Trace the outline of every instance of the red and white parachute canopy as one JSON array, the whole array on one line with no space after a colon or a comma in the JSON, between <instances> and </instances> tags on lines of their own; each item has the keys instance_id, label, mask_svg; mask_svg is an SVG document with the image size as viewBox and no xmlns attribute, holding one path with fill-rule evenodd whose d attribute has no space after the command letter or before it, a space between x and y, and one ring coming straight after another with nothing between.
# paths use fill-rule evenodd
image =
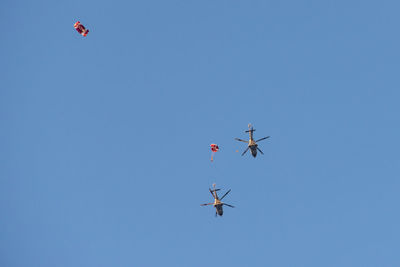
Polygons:
<instances>
[{"instance_id":1,"label":"red and white parachute canopy","mask_svg":"<svg viewBox=\"0 0 400 267\"><path fill-rule=\"evenodd\" d=\"M74 25L74 27L77 31L77 32L83 36L86 36L89 32L89 30L84 27L78 20Z\"/></svg>"},{"instance_id":2,"label":"red and white parachute canopy","mask_svg":"<svg viewBox=\"0 0 400 267\"><path fill-rule=\"evenodd\" d=\"M213 160L214 153L218 151L219 149L218 145L216 144L212 144L210 145L212 153L211 160L212 162Z\"/></svg>"}]
</instances>

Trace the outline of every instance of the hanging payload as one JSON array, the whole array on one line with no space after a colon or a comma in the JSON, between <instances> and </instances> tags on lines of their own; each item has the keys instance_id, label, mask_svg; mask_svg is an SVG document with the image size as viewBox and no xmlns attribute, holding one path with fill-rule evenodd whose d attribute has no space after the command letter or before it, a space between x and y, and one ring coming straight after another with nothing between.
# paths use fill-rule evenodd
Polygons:
<instances>
[{"instance_id":1,"label":"hanging payload","mask_svg":"<svg viewBox=\"0 0 400 267\"><path fill-rule=\"evenodd\" d=\"M78 20L74 25L74 27L77 31L77 32L83 36L87 36L88 32L90 31L84 27Z\"/></svg>"},{"instance_id":2,"label":"hanging payload","mask_svg":"<svg viewBox=\"0 0 400 267\"><path fill-rule=\"evenodd\" d=\"M216 144L212 144L210 145L212 153L211 157L211 161L213 161L213 159L214 153L218 151L219 149L218 145Z\"/></svg>"}]
</instances>

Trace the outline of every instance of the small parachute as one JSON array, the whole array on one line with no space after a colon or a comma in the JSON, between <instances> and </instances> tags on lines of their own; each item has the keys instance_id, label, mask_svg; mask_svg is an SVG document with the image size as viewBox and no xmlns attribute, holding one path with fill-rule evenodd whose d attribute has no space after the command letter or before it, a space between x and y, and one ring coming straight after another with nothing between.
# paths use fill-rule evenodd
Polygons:
<instances>
[{"instance_id":1,"label":"small parachute","mask_svg":"<svg viewBox=\"0 0 400 267\"><path fill-rule=\"evenodd\" d=\"M212 144L210 145L212 153L211 157L211 161L213 161L213 159L214 153L218 151L219 149L218 145L216 144Z\"/></svg>"},{"instance_id":2,"label":"small parachute","mask_svg":"<svg viewBox=\"0 0 400 267\"><path fill-rule=\"evenodd\" d=\"M74 27L77 31L77 32L83 36L87 36L87 35L89 32L89 30L84 27L78 20L74 25Z\"/></svg>"}]
</instances>

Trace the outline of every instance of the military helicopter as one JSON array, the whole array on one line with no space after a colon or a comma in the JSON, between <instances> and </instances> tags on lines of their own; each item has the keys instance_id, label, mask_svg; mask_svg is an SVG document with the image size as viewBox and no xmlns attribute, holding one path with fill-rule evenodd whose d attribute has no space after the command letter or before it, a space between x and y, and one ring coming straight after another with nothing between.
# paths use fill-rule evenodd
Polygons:
<instances>
[{"instance_id":1,"label":"military helicopter","mask_svg":"<svg viewBox=\"0 0 400 267\"><path fill-rule=\"evenodd\" d=\"M261 154L265 154L258 148L258 146L257 142L261 141L270 137L271 136L264 137L255 141L253 138L253 133L255 130L252 126L251 124L248 125L249 129L250 130L244 131L247 133L248 131L249 135L249 139L248 141L237 138L235 138L235 140L243 142L248 143L248 147L246 149L242 154L242 156L250 149L251 153L254 158L257 156L257 149Z\"/></svg>"},{"instance_id":2,"label":"military helicopter","mask_svg":"<svg viewBox=\"0 0 400 267\"><path fill-rule=\"evenodd\" d=\"M210 189L209 190L212 195L214 199L214 202L212 203L201 204L201 206L213 205L216 209L215 217L216 216L217 218L217 215L222 216L223 214L223 205L225 205L229 207L234 208L234 206L221 202L222 199L231 191L230 189L219 199L218 194L217 196L217 191L221 190L215 188L216 184L213 184L213 189L208 188Z\"/></svg>"}]
</instances>

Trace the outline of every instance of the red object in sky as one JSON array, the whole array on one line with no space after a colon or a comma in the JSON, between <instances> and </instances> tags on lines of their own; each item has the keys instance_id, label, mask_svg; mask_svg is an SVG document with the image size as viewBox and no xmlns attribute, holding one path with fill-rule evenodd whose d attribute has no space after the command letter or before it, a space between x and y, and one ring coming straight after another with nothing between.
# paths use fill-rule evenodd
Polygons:
<instances>
[{"instance_id":1,"label":"red object in sky","mask_svg":"<svg viewBox=\"0 0 400 267\"><path fill-rule=\"evenodd\" d=\"M213 161L213 157L214 153L218 151L219 149L218 145L216 144L212 144L210 145L212 153L211 160L212 161Z\"/></svg>"},{"instance_id":2,"label":"red object in sky","mask_svg":"<svg viewBox=\"0 0 400 267\"><path fill-rule=\"evenodd\" d=\"M214 144L209 145L211 146L212 153L213 152L217 152L219 149L218 145Z\"/></svg>"},{"instance_id":3,"label":"red object in sky","mask_svg":"<svg viewBox=\"0 0 400 267\"><path fill-rule=\"evenodd\" d=\"M89 30L84 27L78 20L74 25L74 27L78 32L80 34L83 36L86 36L88 34Z\"/></svg>"}]
</instances>

